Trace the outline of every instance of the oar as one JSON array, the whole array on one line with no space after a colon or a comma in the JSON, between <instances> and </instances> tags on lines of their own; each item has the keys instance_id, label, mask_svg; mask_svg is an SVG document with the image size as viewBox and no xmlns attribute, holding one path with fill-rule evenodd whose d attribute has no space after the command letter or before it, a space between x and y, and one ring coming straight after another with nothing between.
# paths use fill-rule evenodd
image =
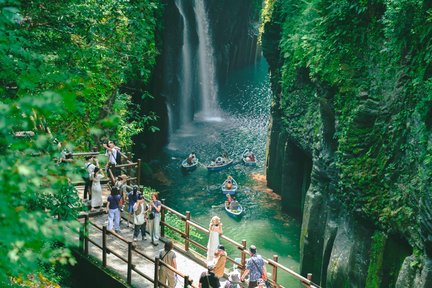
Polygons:
<instances>
[{"instance_id":1,"label":"oar","mask_svg":"<svg viewBox=\"0 0 432 288\"><path fill-rule=\"evenodd\" d=\"M222 204L218 205L212 205L212 208L221 208L225 206L225 204Z\"/></svg>"}]
</instances>

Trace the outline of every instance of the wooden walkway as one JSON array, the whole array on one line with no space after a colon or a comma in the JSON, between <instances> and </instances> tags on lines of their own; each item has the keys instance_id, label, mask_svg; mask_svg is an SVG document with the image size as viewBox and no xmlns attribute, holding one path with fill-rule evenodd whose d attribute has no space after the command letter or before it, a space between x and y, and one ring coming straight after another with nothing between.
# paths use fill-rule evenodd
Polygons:
<instances>
[{"instance_id":1,"label":"wooden walkway","mask_svg":"<svg viewBox=\"0 0 432 288\"><path fill-rule=\"evenodd\" d=\"M189 252L185 252L179 245L174 242L174 249L176 253L176 258L178 270L189 276L192 281L193 286L198 287L199 278L202 272L207 271L207 269L204 265L206 259L197 253ZM141 235L138 241L132 243L135 249L145 254L153 260L164 247L164 242L160 241L158 246L152 245L149 235L147 235L148 240L141 240ZM154 262L147 260L137 253L132 252L132 264L143 273L150 277L154 277ZM126 282L127 278L127 264L118 257L112 254L107 254L107 267L119 274ZM106 240L108 248L114 250L125 259L128 259L128 244L111 234L108 234ZM120 226L122 232L118 235L126 240L133 241L133 227L127 227L127 213L122 211L122 220ZM91 221L98 226L102 227L107 225L108 214L103 213L104 207L101 212L89 213ZM154 287L154 284L136 273L132 271L131 279L133 287ZM89 224L89 238L97 243L102 247L103 238L101 230ZM103 262L102 250L90 242L88 254ZM107 185L102 185L103 189L102 197L105 206L106 200L110 193ZM84 186L76 186L81 200L83 197ZM183 287L183 278L177 277L177 283L176 287ZM223 277L220 281L222 286L227 280ZM163 238L160 240L167 240Z\"/></svg>"},{"instance_id":2,"label":"wooden walkway","mask_svg":"<svg viewBox=\"0 0 432 288\"><path fill-rule=\"evenodd\" d=\"M197 287L200 276L202 272L207 271L207 268L179 252L179 248L175 247L177 264L178 270L189 276L193 281L193 285ZM140 240L134 242L136 250L141 252L153 259L157 256L160 250L164 248L164 243L160 241L160 245L156 246L151 244L150 240ZM154 277L154 263L145 259L145 258L132 251L132 262L134 267L150 277ZM127 279L127 265L117 257L111 254L107 254L107 267L116 272L126 281ZM128 245L123 241L112 235L108 235L106 241L109 248L114 250L120 255L128 260ZM132 272L131 278L133 287L154 287L153 283L140 276L136 272ZM102 247L102 234L100 230L90 225L89 232L89 236L92 240L97 242ZM126 222L123 218L121 225L121 232L120 236L128 240L133 240L133 231L130 227L126 227ZM102 250L91 244L89 246L89 254L102 262ZM101 214L97 216L91 217L91 221L101 226L106 225L107 219L107 214ZM183 278L178 277L178 283L176 287L182 287ZM221 279L221 284L225 283L226 279ZM193 257L197 257L195 254Z\"/></svg>"}]
</instances>

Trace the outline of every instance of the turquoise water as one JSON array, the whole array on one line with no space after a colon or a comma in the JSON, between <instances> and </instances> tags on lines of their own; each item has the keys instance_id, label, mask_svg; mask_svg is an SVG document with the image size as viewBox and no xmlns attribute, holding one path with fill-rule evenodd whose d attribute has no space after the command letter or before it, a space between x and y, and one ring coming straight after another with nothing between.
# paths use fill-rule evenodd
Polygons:
<instances>
[{"instance_id":1,"label":"turquoise water","mask_svg":"<svg viewBox=\"0 0 432 288\"><path fill-rule=\"evenodd\" d=\"M223 223L224 234L238 242L245 239L248 245L253 244L258 247L258 253L269 259L278 254L280 263L298 272L299 264L299 239L300 223L295 219L282 212L280 198L265 187L265 155L271 95L266 62L262 59L258 64L240 70L232 74L230 78L219 90L220 117L205 121L196 120L170 137L170 143L165 150L165 159L161 160L158 176L159 181L154 184L162 198L166 199L166 204L182 213L190 211L193 220L207 229L211 216L218 215ZM228 215L220 205L225 201L226 197L220 190L220 186L229 174L239 183L239 189L236 196L245 210L241 218L235 219ZM216 172L208 172L204 165L225 151L235 161L234 165L224 171ZM182 160L193 150L202 164L193 172L183 173L179 167ZM258 167L245 167L240 163L241 155L246 146L254 151L258 160ZM290 280L284 273L278 272L280 283L286 285L299 282ZM231 257L239 257L240 253L224 242ZM207 239L202 239L204 245Z\"/></svg>"}]
</instances>

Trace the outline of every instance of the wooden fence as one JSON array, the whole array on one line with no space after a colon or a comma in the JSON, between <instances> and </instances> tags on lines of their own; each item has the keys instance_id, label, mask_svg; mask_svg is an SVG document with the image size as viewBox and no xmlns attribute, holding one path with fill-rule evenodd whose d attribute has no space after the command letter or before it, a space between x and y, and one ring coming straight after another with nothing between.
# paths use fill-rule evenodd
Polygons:
<instances>
[{"instance_id":1,"label":"wooden fence","mask_svg":"<svg viewBox=\"0 0 432 288\"><path fill-rule=\"evenodd\" d=\"M194 285L188 275L184 274L157 257L153 258L138 250L136 248L132 241L128 240L121 236L108 230L106 226L100 226L91 221L88 215L84 215L83 229L80 230L80 245L85 256L89 256L89 245L90 243L101 250L102 256L102 265L104 268L108 267L107 255L110 254L116 257L127 264L127 284L132 285L132 271L138 274L138 275L154 284L154 287L169 287L159 281L159 267L164 266L169 270L174 272L176 276L182 279L183 287L197 288L198 286ZM154 264L154 274L150 276L137 268L133 261L132 252L136 253L139 256ZM111 235L122 242L127 245L127 257L122 256L118 251L109 247L107 241L107 235ZM91 239L89 236L89 225L100 231L102 240L100 245L96 239Z\"/></svg>"},{"instance_id":2,"label":"wooden fence","mask_svg":"<svg viewBox=\"0 0 432 288\"><path fill-rule=\"evenodd\" d=\"M207 253L207 247L192 239L191 240L190 228L193 227L207 235L209 234L209 230L190 220L191 216L189 211L184 215L162 203L161 216L161 234L163 238L165 235L165 227L180 235L184 240L184 251L189 251L191 244L203 251ZM278 255L273 255L273 259L264 259L264 262L271 267L271 270L266 269L271 272L271 277L269 280L274 287L284 287L282 284L278 283L278 275L280 272L288 274L298 280L306 287L315 288L320 288L320 286L312 282L312 274L310 273L305 277L286 267L279 263L278 262ZM240 262L238 262L234 259L230 257L226 257L228 261L238 266L239 269L243 272L246 266L246 257L249 253L247 248L247 244L246 240L242 240L241 243L235 241L224 235L219 236L236 249L240 251ZM167 211L172 214L185 223L183 232L177 228L169 224L165 221Z\"/></svg>"},{"instance_id":3,"label":"wooden fence","mask_svg":"<svg viewBox=\"0 0 432 288\"><path fill-rule=\"evenodd\" d=\"M184 287L194 287L193 285L187 286L191 282L188 276L183 274L159 259L154 259L135 249L131 242L116 234L106 230L106 226L100 227L89 220L87 214L84 224L85 229L81 237L84 242L84 254L88 256L88 243L90 242L102 250L103 267L107 267L106 258L106 254L110 253L116 256L127 264L127 283L131 285L131 271L133 271L155 284L155 287L162 286L166 286L157 281L159 275L157 267L161 265L165 266L184 279ZM165 237L165 227L180 235L184 240L184 252L189 252L192 245L207 253L207 247L203 245L191 238L191 227L207 235L209 234L209 230L191 221L191 216L189 211L184 215L162 203L161 216L161 236ZM273 255L272 259L264 259L266 265L270 266L271 270L267 269L267 271L271 271L271 277L269 280L274 287L285 287L278 282L279 273L286 273L297 280L306 287L315 288L320 288L320 286L312 282L312 274L309 274L305 277L286 267L278 263L278 255ZM228 261L238 266L240 270L244 271L246 264L246 258L248 254L247 243L245 239L239 243L223 235L219 237L240 251L240 263L231 257L227 257ZM116 167L126 171L128 175L133 175L127 179L136 183L139 185L140 181L141 160L139 158L136 163L129 160L132 157L121 154L123 159L127 160L127 164L116 165ZM132 251L133 251L155 264L155 274L152 278L136 269L132 262ZM106 245L106 235L110 233L128 245L128 255L127 260ZM92 225L101 231L102 235L102 247L88 237L88 225ZM170 213L185 223L183 231L178 228L171 225L165 221L165 217L166 213ZM88 154L100 155L98 152L85 152L83 153L74 153L74 155L81 156ZM110 178L113 183L116 181L110 169ZM146 201L151 201L147 198Z\"/></svg>"}]
</instances>

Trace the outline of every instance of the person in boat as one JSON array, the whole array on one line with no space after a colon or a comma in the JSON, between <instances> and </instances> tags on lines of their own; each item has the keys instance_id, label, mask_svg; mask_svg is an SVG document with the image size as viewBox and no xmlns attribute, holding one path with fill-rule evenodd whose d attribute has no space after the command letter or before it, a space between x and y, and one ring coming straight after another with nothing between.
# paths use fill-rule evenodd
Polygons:
<instances>
[{"instance_id":1,"label":"person in boat","mask_svg":"<svg viewBox=\"0 0 432 288\"><path fill-rule=\"evenodd\" d=\"M225 163L224 159L220 156L218 157L217 157L215 161L216 165L223 165Z\"/></svg>"},{"instance_id":2,"label":"person in boat","mask_svg":"<svg viewBox=\"0 0 432 288\"><path fill-rule=\"evenodd\" d=\"M233 180L231 176L228 176L225 182L225 185L226 189L231 190L233 186Z\"/></svg>"},{"instance_id":3,"label":"person in boat","mask_svg":"<svg viewBox=\"0 0 432 288\"><path fill-rule=\"evenodd\" d=\"M229 208L231 210L238 210L239 206L240 206L238 201L234 198L233 199L230 203Z\"/></svg>"},{"instance_id":4,"label":"person in boat","mask_svg":"<svg viewBox=\"0 0 432 288\"><path fill-rule=\"evenodd\" d=\"M227 198L227 200L225 202L226 207L228 208L230 207L230 203L234 200L233 199L230 194L226 194Z\"/></svg>"},{"instance_id":5,"label":"person in boat","mask_svg":"<svg viewBox=\"0 0 432 288\"><path fill-rule=\"evenodd\" d=\"M246 161L251 162L255 161L255 157L254 153L249 151L249 152L246 153L246 158L245 156Z\"/></svg>"},{"instance_id":6,"label":"person in boat","mask_svg":"<svg viewBox=\"0 0 432 288\"><path fill-rule=\"evenodd\" d=\"M190 154L189 155L187 159L187 163L188 165L192 165L196 158L195 152L193 152Z\"/></svg>"}]
</instances>

